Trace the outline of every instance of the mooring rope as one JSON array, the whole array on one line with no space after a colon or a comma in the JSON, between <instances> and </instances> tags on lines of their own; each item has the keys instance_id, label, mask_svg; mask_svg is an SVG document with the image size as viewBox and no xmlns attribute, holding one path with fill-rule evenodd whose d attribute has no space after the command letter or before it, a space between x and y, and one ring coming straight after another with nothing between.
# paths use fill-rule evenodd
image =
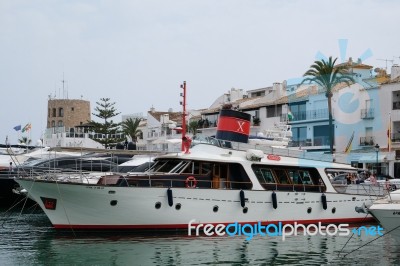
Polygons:
<instances>
[{"instance_id":1,"label":"mooring rope","mask_svg":"<svg viewBox=\"0 0 400 266\"><path fill-rule=\"evenodd\" d=\"M387 235L393 231L399 228L400 226L400 225L396 227L385 233L374 239L359 247L353 250L342 257L342 259L346 257L348 255L362 248L363 247L368 245L376 240L378 240L378 239Z\"/></svg>"},{"instance_id":2,"label":"mooring rope","mask_svg":"<svg viewBox=\"0 0 400 266\"><path fill-rule=\"evenodd\" d=\"M339 257L343 250L354 235L354 231L353 233L348 239L340 251L338 255L338 257ZM366 219L369 214L367 213L365 217L364 216L364 221ZM359 226L358 228L360 228Z\"/></svg>"}]
</instances>

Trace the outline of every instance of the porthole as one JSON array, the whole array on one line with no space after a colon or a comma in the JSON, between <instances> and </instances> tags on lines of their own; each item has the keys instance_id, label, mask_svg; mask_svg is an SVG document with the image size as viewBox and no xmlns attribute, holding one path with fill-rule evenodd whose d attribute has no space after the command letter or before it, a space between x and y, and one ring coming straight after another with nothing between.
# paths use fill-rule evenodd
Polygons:
<instances>
[{"instance_id":1,"label":"porthole","mask_svg":"<svg viewBox=\"0 0 400 266\"><path fill-rule=\"evenodd\" d=\"M332 209L332 213L334 214L336 212L336 208L334 206Z\"/></svg>"},{"instance_id":2,"label":"porthole","mask_svg":"<svg viewBox=\"0 0 400 266\"><path fill-rule=\"evenodd\" d=\"M156 201L155 206L156 209L160 209L161 207L161 202L157 202Z\"/></svg>"},{"instance_id":3,"label":"porthole","mask_svg":"<svg viewBox=\"0 0 400 266\"><path fill-rule=\"evenodd\" d=\"M216 205L213 207L213 212L218 212L219 207Z\"/></svg>"},{"instance_id":4,"label":"porthole","mask_svg":"<svg viewBox=\"0 0 400 266\"><path fill-rule=\"evenodd\" d=\"M310 214L312 212L312 208L310 207L307 209L307 213Z\"/></svg>"},{"instance_id":5,"label":"porthole","mask_svg":"<svg viewBox=\"0 0 400 266\"><path fill-rule=\"evenodd\" d=\"M243 212L245 215L248 211L248 208L246 207L243 208Z\"/></svg>"},{"instance_id":6,"label":"porthole","mask_svg":"<svg viewBox=\"0 0 400 266\"><path fill-rule=\"evenodd\" d=\"M110 203L111 206L116 206L117 204L117 200L111 200Z\"/></svg>"},{"instance_id":7,"label":"porthole","mask_svg":"<svg viewBox=\"0 0 400 266\"><path fill-rule=\"evenodd\" d=\"M181 204L179 203L178 202L175 206L176 211L177 210L180 210L181 208Z\"/></svg>"}]
</instances>

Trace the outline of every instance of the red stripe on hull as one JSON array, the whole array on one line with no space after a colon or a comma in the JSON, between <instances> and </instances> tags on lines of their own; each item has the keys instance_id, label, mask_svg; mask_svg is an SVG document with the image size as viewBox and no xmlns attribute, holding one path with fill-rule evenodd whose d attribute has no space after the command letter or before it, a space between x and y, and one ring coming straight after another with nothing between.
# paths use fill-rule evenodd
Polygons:
<instances>
[{"instance_id":1,"label":"red stripe on hull","mask_svg":"<svg viewBox=\"0 0 400 266\"><path fill-rule=\"evenodd\" d=\"M54 224L54 229L67 229L90 230L96 230L100 229L107 230L155 230L170 229L168 230L177 229L187 229L189 224L166 224L134 225L86 225ZM284 221L280 221L284 224L294 224L295 222L306 225L309 224L317 224L320 222L323 224L356 223L360 223L375 222L376 220L372 217L365 218L352 218L334 219L312 220L302 220ZM263 225L274 224L278 224L279 221L264 221L260 223ZM212 225L222 224L226 225L234 223L204 223L207 224L214 224ZM238 224L255 224L258 222L241 222ZM196 225L199 223L194 223L191 225Z\"/></svg>"}]
</instances>

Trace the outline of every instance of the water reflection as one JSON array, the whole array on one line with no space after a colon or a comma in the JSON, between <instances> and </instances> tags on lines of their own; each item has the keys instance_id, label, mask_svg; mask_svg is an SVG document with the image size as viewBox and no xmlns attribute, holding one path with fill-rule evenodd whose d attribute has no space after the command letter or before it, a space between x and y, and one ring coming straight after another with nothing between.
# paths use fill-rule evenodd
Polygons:
<instances>
[{"instance_id":1,"label":"water reflection","mask_svg":"<svg viewBox=\"0 0 400 266\"><path fill-rule=\"evenodd\" d=\"M321 265L336 264L347 265L357 263L365 264L367 258L368 264L389 265L400 261L393 254L398 254L400 247L393 245L393 241L389 238L383 238L376 243L354 252L344 257L347 253L370 241L357 238L347 244L346 249L339 258L339 252L347 240L343 237L330 238L322 237L307 237L303 236L291 237L284 241L273 238L257 237L250 241L246 241L244 237L188 237L180 235L157 236L149 235L96 235L61 236L56 233L45 233L33 243L32 250L35 254L34 260L40 264L50 260L55 263L101 265L146 265L150 264L159 265L205 265L209 264L244 265L284 265L288 264L295 265Z\"/></svg>"},{"instance_id":2,"label":"water reflection","mask_svg":"<svg viewBox=\"0 0 400 266\"><path fill-rule=\"evenodd\" d=\"M0 265L17 264L21 265L32 264L42 265L46 264L57 265L69 264L102 265L288 265L345 265L364 264L389 265L400 264L398 256L400 249L400 245L388 236L379 239L364 247L345 256L348 253L371 241L373 237L352 237L338 258L339 253L347 241L348 237L296 236L289 237L284 241L277 237L266 237L256 236L250 241L245 241L246 236L226 237L187 236L185 232L174 234L149 233L145 234L117 232L104 234L105 233L56 232L42 213L34 214L22 214L16 213L10 216L1 218L3 225L0 229Z\"/></svg>"}]
</instances>

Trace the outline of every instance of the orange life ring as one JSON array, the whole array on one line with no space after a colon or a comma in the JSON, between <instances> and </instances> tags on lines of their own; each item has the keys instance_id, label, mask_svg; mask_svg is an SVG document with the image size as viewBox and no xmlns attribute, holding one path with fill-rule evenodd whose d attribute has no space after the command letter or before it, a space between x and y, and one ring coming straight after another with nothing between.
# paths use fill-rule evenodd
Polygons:
<instances>
[{"instance_id":1,"label":"orange life ring","mask_svg":"<svg viewBox=\"0 0 400 266\"><path fill-rule=\"evenodd\" d=\"M190 176L186 178L185 184L186 188L195 188L197 185L197 181L194 176Z\"/></svg>"}]
</instances>

